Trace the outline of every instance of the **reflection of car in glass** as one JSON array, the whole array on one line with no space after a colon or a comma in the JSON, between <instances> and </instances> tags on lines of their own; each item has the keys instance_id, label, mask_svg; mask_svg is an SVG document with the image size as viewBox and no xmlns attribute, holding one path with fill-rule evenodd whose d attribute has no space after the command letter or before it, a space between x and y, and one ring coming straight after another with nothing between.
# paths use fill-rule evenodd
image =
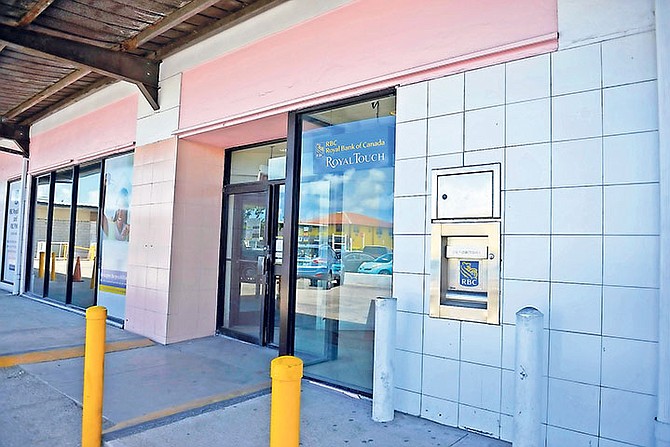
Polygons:
<instances>
[{"instance_id":1,"label":"reflection of car in glass","mask_svg":"<svg viewBox=\"0 0 670 447\"><path fill-rule=\"evenodd\" d=\"M260 248L249 248L243 247L241 251L241 256L239 262L240 282L255 283L258 275L258 256L265 256L265 250Z\"/></svg>"},{"instance_id":2,"label":"reflection of car in glass","mask_svg":"<svg viewBox=\"0 0 670 447\"><path fill-rule=\"evenodd\" d=\"M357 272L359 267L363 262L374 261L376 256L371 255L362 251L351 251L343 253L341 261L342 266L342 270L346 272Z\"/></svg>"},{"instance_id":3,"label":"reflection of car in glass","mask_svg":"<svg viewBox=\"0 0 670 447\"><path fill-rule=\"evenodd\" d=\"M368 245L364 247L363 246L362 252L370 255L374 258L376 258L388 253L392 252L391 251L388 247L379 245Z\"/></svg>"},{"instance_id":4,"label":"reflection of car in glass","mask_svg":"<svg viewBox=\"0 0 670 447\"><path fill-rule=\"evenodd\" d=\"M369 262L364 262L360 265L358 269L358 273L365 273L374 274L389 275L392 273L392 269L393 253L387 253L377 258L373 261Z\"/></svg>"},{"instance_id":5,"label":"reflection of car in glass","mask_svg":"<svg viewBox=\"0 0 670 447\"><path fill-rule=\"evenodd\" d=\"M333 248L325 244L323 245L299 245L297 259L297 277L309 279L311 286L317 286L319 281L323 281L326 288L330 288L336 277L334 272L335 266L338 262L336 254Z\"/></svg>"}]
</instances>

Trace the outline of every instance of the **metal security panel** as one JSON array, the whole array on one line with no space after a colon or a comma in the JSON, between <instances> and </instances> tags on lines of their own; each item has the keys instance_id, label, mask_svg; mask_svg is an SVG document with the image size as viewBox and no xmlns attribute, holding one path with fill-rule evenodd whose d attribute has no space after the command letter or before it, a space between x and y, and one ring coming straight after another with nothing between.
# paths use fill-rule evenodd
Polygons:
<instances>
[{"instance_id":1,"label":"metal security panel","mask_svg":"<svg viewBox=\"0 0 670 447\"><path fill-rule=\"evenodd\" d=\"M500 164L491 164L458 168L434 170L432 178L433 185L432 204L433 211L432 220L479 219L491 219L500 217Z\"/></svg>"}]
</instances>

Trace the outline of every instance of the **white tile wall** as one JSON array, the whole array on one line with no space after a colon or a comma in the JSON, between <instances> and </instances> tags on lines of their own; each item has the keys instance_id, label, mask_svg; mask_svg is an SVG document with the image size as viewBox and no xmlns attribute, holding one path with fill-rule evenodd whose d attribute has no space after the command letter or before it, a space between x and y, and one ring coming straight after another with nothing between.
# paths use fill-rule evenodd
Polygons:
<instances>
[{"instance_id":1,"label":"white tile wall","mask_svg":"<svg viewBox=\"0 0 670 447\"><path fill-rule=\"evenodd\" d=\"M550 350L549 371L550 377L595 385L600 385L601 336L557 331L552 331L550 337Z\"/></svg>"},{"instance_id":2,"label":"white tile wall","mask_svg":"<svg viewBox=\"0 0 670 447\"><path fill-rule=\"evenodd\" d=\"M422 326L422 322L423 318L422 314L418 314L399 311L396 315L396 348L398 349L420 353L422 350L423 335Z\"/></svg>"},{"instance_id":3,"label":"white tile wall","mask_svg":"<svg viewBox=\"0 0 670 447\"><path fill-rule=\"evenodd\" d=\"M424 234L425 230L426 216L426 197L422 196L416 197L401 197L396 200L394 204L394 213L393 228L394 234Z\"/></svg>"},{"instance_id":4,"label":"white tile wall","mask_svg":"<svg viewBox=\"0 0 670 447\"><path fill-rule=\"evenodd\" d=\"M604 287L603 294L603 335L650 341L658 341L658 326L659 298L657 289L650 289L615 287Z\"/></svg>"},{"instance_id":5,"label":"white tile wall","mask_svg":"<svg viewBox=\"0 0 670 447\"><path fill-rule=\"evenodd\" d=\"M510 146L546 142L550 141L551 131L551 119L550 117L551 107L549 98L535 100L506 105L506 144Z\"/></svg>"},{"instance_id":6,"label":"white tile wall","mask_svg":"<svg viewBox=\"0 0 670 447\"><path fill-rule=\"evenodd\" d=\"M655 236L605 236L604 241L604 262L603 266L604 274L603 280L606 285L634 286L658 288L659 284L658 268L659 250L659 238Z\"/></svg>"},{"instance_id":7,"label":"white tile wall","mask_svg":"<svg viewBox=\"0 0 670 447\"><path fill-rule=\"evenodd\" d=\"M423 312L423 295L424 276L420 274L410 274L394 272L393 277L393 294L397 299L397 307L398 311L415 312L419 313Z\"/></svg>"},{"instance_id":8,"label":"white tile wall","mask_svg":"<svg viewBox=\"0 0 670 447\"><path fill-rule=\"evenodd\" d=\"M498 106L465 112L465 150L473 150L500 147L504 146L505 142L505 106Z\"/></svg>"},{"instance_id":9,"label":"white tile wall","mask_svg":"<svg viewBox=\"0 0 670 447\"><path fill-rule=\"evenodd\" d=\"M428 90L426 82L399 87L397 92L396 109L396 120L398 123L425 118L427 116Z\"/></svg>"},{"instance_id":10,"label":"white tile wall","mask_svg":"<svg viewBox=\"0 0 670 447\"><path fill-rule=\"evenodd\" d=\"M422 399L420 394L418 393L396 388L394 391L394 397L395 407L397 410L407 414L419 416L421 412L421 403Z\"/></svg>"},{"instance_id":11,"label":"white tile wall","mask_svg":"<svg viewBox=\"0 0 670 447\"><path fill-rule=\"evenodd\" d=\"M598 446L598 437L556 427L548 426L547 429L547 447L594 447Z\"/></svg>"},{"instance_id":12,"label":"white tile wall","mask_svg":"<svg viewBox=\"0 0 670 447\"><path fill-rule=\"evenodd\" d=\"M448 358L456 360L460 359L460 347L461 335L460 337L461 322L453 320L424 316L424 329L423 352L429 355Z\"/></svg>"},{"instance_id":13,"label":"white tile wall","mask_svg":"<svg viewBox=\"0 0 670 447\"><path fill-rule=\"evenodd\" d=\"M505 103L505 66L501 64L470 71L465 73L465 109L470 110L494 106Z\"/></svg>"},{"instance_id":14,"label":"white tile wall","mask_svg":"<svg viewBox=\"0 0 670 447\"><path fill-rule=\"evenodd\" d=\"M423 356L423 382L422 393L436 398L449 400L456 402L458 401L459 389L460 366L459 361L429 356Z\"/></svg>"},{"instance_id":15,"label":"white tile wall","mask_svg":"<svg viewBox=\"0 0 670 447\"><path fill-rule=\"evenodd\" d=\"M655 416L656 398L652 396L611 389L603 388L602 392L601 436L641 446L652 446L654 437L653 430L654 426L652 422Z\"/></svg>"},{"instance_id":16,"label":"white tile wall","mask_svg":"<svg viewBox=\"0 0 670 447\"><path fill-rule=\"evenodd\" d=\"M549 187L551 182L551 145L547 143L540 144L510 147L506 149L505 176L505 186L506 190L515 189L540 188Z\"/></svg>"},{"instance_id":17,"label":"white tile wall","mask_svg":"<svg viewBox=\"0 0 670 447\"><path fill-rule=\"evenodd\" d=\"M605 234L623 234L658 235L660 230L659 201L659 184L649 184L610 186L604 187L604 213L605 217L604 228Z\"/></svg>"},{"instance_id":18,"label":"white tile wall","mask_svg":"<svg viewBox=\"0 0 670 447\"><path fill-rule=\"evenodd\" d=\"M459 405L459 428L477 431L495 437L499 437L500 431L501 416L499 412L489 411L465 405Z\"/></svg>"},{"instance_id":19,"label":"white tile wall","mask_svg":"<svg viewBox=\"0 0 670 447\"><path fill-rule=\"evenodd\" d=\"M552 54L552 95L560 95L601 88L601 52L600 45L589 45L564 51L560 51Z\"/></svg>"},{"instance_id":20,"label":"white tile wall","mask_svg":"<svg viewBox=\"0 0 670 447\"><path fill-rule=\"evenodd\" d=\"M602 234L602 187L581 187L579 188L558 188L553 190L552 195L552 230L553 234Z\"/></svg>"},{"instance_id":21,"label":"white tile wall","mask_svg":"<svg viewBox=\"0 0 670 447\"><path fill-rule=\"evenodd\" d=\"M601 308L603 290L601 286L560 283L551 283L551 304L550 329L591 334L601 334Z\"/></svg>"},{"instance_id":22,"label":"white tile wall","mask_svg":"<svg viewBox=\"0 0 670 447\"><path fill-rule=\"evenodd\" d=\"M552 144L552 180L553 186L574 186L597 185L602 183L602 138L585 139L560 142Z\"/></svg>"},{"instance_id":23,"label":"white tile wall","mask_svg":"<svg viewBox=\"0 0 670 447\"><path fill-rule=\"evenodd\" d=\"M501 414L514 415L515 388L515 379L516 375L514 370L508 370L504 369L502 372L501 403Z\"/></svg>"},{"instance_id":24,"label":"white tile wall","mask_svg":"<svg viewBox=\"0 0 670 447\"><path fill-rule=\"evenodd\" d=\"M428 155L440 155L452 153L459 153L463 151L463 127L464 115L460 113L436 117L428 120Z\"/></svg>"},{"instance_id":25,"label":"white tile wall","mask_svg":"<svg viewBox=\"0 0 670 447\"><path fill-rule=\"evenodd\" d=\"M429 81L428 85L429 99L428 108L430 117L464 111L464 74L461 73Z\"/></svg>"},{"instance_id":26,"label":"white tile wall","mask_svg":"<svg viewBox=\"0 0 670 447\"><path fill-rule=\"evenodd\" d=\"M554 141L594 137L601 136L603 127L602 120L601 91L597 90L587 92L571 94L564 96L555 97L552 102L552 137Z\"/></svg>"},{"instance_id":27,"label":"white tile wall","mask_svg":"<svg viewBox=\"0 0 670 447\"><path fill-rule=\"evenodd\" d=\"M651 81L603 89L603 133L606 135L657 130L658 124L657 81Z\"/></svg>"},{"instance_id":28,"label":"white tile wall","mask_svg":"<svg viewBox=\"0 0 670 447\"><path fill-rule=\"evenodd\" d=\"M493 367L469 363L465 362L461 362L460 379L460 389L459 402L473 407L485 409L490 411L499 412L501 400L501 369Z\"/></svg>"},{"instance_id":29,"label":"white tile wall","mask_svg":"<svg viewBox=\"0 0 670 447\"><path fill-rule=\"evenodd\" d=\"M422 355L412 352L396 349L394 361L395 371L395 386L404 390L420 393L421 387L421 381L422 375L418 372L422 371Z\"/></svg>"},{"instance_id":30,"label":"white tile wall","mask_svg":"<svg viewBox=\"0 0 670 447\"><path fill-rule=\"evenodd\" d=\"M505 219L504 228L505 234L549 234L550 230L551 216L551 191L548 189L534 190L508 191L504 192L505 213Z\"/></svg>"},{"instance_id":31,"label":"white tile wall","mask_svg":"<svg viewBox=\"0 0 670 447\"><path fill-rule=\"evenodd\" d=\"M549 385L548 424L554 426L594 435L598 434L600 407L600 388L596 386L550 378Z\"/></svg>"},{"instance_id":32,"label":"white tile wall","mask_svg":"<svg viewBox=\"0 0 670 447\"><path fill-rule=\"evenodd\" d=\"M424 395L421 403L422 407L421 416L427 419L443 424L451 426L458 426L458 405L456 402L435 398L430 396Z\"/></svg>"},{"instance_id":33,"label":"white tile wall","mask_svg":"<svg viewBox=\"0 0 670 447\"><path fill-rule=\"evenodd\" d=\"M549 258L550 238L547 236L504 236L503 263L503 277L511 279L544 280L549 280L549 272L550 256Z\"/></svg>"},{"instance_id":34,"label":"white tile wall","mask_svg":"<svg viewBox=\"0 0 670 447\"><path fill-rule=\"evenodd\" d=\"M465 152L464 157L465 166L484 164L501 163L502 168L504 171L504 148L498 148L492 149L471 151ZM504 176L501 180L501 188L504 189Z\"/></svg>"},{"instance_id":35,"label":"white tile wall","mask_svg":"<svg viewBox=\"0 0 670 447\"><path fill-rule=\"evenodd\" d=\"M470 322L463 322L461 329L461 347L460 358L462 361L482 364L497 367L501 367L501 342L502 330L501 326Z\"/></svg>"},{"instance_id":36,"label":"white tile wall","mask_svg":"<svg viewBox=\"0 0 670 447\"><path fill-rule=\"evenodd\" d=\"M407 273L424 273L424 236L419 236L399 235L394 237L394 255L393 266L394 272Z\"/></svg>"},{"instance_id":37,"label":"white tile wall","mask_svg":"<svg viewBox=\"0 0 670 447\"><path fill-rule=\"evenodd\" d=\"M571 282L598 284L602 282L602 261L603 257L602 242L602 237L598 236L553 236L552 241L551 264L551 273L552 281Z\"/></svg>"},{"instance_id":38,"label":"white tile wall","mask_svg":"<svg viewBox=\"0 0 670 447\"><path fill-rule=\"evenodd\" d=\"M408 158L422 157L426 157L427 126L424 120L413 121L398 123L396 127L396 151L395 155L397 161Z\"/></svg>"},{"instance_id":39,"label":"white tile wall","mask_svg":"<svg viewBox=\"0 0 670 447\"><path fill-rule=\"evenodd\" d=\"M656 68L656 48L655 35L652 31L607 41L602 44L603 83L605 87L656 79L657 75Z\"/></svg>"},{"instance_id":40,"label":"white tile wall","mask_svg":"<svg viewBox=\"0 0 670 447\"><path fill-rule=\"evenodd\" d=\"M658 343L607 337L603 337L602 352L602 386L647 394L656 394L657 390Z\"/></svg>"},{"instance_id":41,"label":"white tile wall","mask_svg":"<svg viewBox=\"0 0 670 447\"><path fill-rule=\"evenodd\" d=\"M426 164L425 159L419 158L414 159L400 160L395 161L395 172L394 193L396 197L410 195L421 195L426 193Z\"/></svg>"},{"instance_id":42,"label":"white tile wall","mask_svg":"<svg viewBox=\"0 0 670 447\"><path fill-rule=\"evenodd\" d=\"M524 281L505 279L504 284L502 298L502 322L508 324L515 324L516 320L516 313L523 308L529 306L535 307L543 313L544 317L544 327L548 327L549 323L549 283L536 281Z\"/></svg>"},{"instance_id":43,"label":"white tile wall","mask_svg":"<svg viewBox=\"0 0 670 447\"><path fill-rule=\"evenodd\" d=\"M659 182L659 151L658 132L647 132L607 137L603 139L603 167L604 180L605 184L644 182Z\"/></svg>"},{"instance_id":44,"label":"white tile wall","mask_svg":"<svg viewBox=\"0 0 670 447\"><path fill-rule=\"evenodd\" d=\"M533 99L549 97L550 93L550 55L546 54L511 62L506 64L506 99L507 103L530 100Z\"/></svg>"}]
</instances>

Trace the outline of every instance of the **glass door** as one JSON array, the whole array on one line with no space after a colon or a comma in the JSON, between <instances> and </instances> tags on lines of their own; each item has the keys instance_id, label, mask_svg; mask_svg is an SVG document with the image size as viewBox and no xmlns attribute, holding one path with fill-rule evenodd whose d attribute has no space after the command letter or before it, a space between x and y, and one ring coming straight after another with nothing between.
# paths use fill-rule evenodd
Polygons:
<instances>
[{"instance_id":1,"label":"glass door","mask_svg":"<svg viewBox=\"0 0 670 447\"><path fill-rule=\"evenodd\" d=\"M222 329L237 337L259 344L263 342L266 299L268 288L268 268L270 264L270 251L268 235L268 190L266 186L257 189L248 187L236 188L237 192L226 193L227 213L225 244L225 257L224 308Z\"/></svg>"}]
</instances>

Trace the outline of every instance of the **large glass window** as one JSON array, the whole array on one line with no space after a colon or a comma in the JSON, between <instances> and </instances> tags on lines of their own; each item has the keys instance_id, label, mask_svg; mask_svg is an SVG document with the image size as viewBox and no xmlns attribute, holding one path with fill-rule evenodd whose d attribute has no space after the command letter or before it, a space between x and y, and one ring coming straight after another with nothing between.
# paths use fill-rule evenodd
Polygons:
<instances>
[{"instance_id":1,"label":"large glass window","mask_svg":"<svg viewBox=\"0 0 670 447\"><path fill-rule=\"evenodd\" d=\"M37 178L34 183L33 194L32 237L30 279L28 283L28 289L36 295L43 296L44 292L44 286L47 264L47 231L48 213L50 205L50 195L51 175L46 175Z\"/></svg>"},{"instance_id":2,"label":"large glass window","mask_svg":"<svg viewBox=\"0 0 670 447\"><path fill-rule=\"evenodd\" d=\"M65 303L67 296L67 289L70 229L70 221L73 187L73 169L56 172L53 205L53 215L51 223L51 241L49 253L50 271L49 298Z\"/></svg>"},{"instance_id":3,"label":"large glass window","mask_svg":"<svg viewBox=\"0 0 670 447\"><path fill-rule=\"evenodd\" d=\"M21 182L15 181L8 184L8 188L6 205L4 237L3 256L2 281L12 284L14 283L16 272L19 233Z\"/></svg>"},{"instance_id":4,"label":"large glass window","mask_svg":"<svg viewBox=\"0 0 670 447\"><path fill-rule=\"evenodd\" d=\"M370 392L372 388L374 321L374 297L390 295L393 259L393 239L392 235L395 115L395 96L391 96L320 112L300 115L302 130L298 233L295 352L305 361L305 375L350 388Z\"/></svg>"}]
</instances>

